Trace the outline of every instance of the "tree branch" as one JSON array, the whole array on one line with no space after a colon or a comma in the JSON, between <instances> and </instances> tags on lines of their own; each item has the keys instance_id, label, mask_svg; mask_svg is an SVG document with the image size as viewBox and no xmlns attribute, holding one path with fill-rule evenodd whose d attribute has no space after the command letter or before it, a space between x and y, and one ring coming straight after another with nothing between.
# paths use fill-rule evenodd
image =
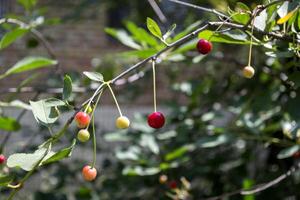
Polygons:
<instances>
[{"instance_id":1,"label":"tree branch","mask_svg":"<svg viewBox=\"0 0 300 200\"><path fill-rule=\"evenodd\" d=\"M207 12L212 13L222 18L227 18L230 17L226 15L221 12L211 8L207 8L200 6L185 2L177 0L166 0L168 1L179 4L189 7L193 8Z\"/></svg>"},{"instance_id":2,"label":"tree branch","mask_svg":"<svg viewBox=\"0 0 300 200\"><path fill-rule=\"evenodd\" d=\"M160 21L164 23L167 22L167 19L160 8L159 7L155 1L156 0L148 0L149 3L158 17L159 17Z\"/></svg>"},{"instance_id":3,"label":"tree branch","mask_svg":"<svg viewBox=\"0 0 300 200\"><path fill-rule=\"evenodd\" d=\"M290 168L287 172L278 177L273 180L266 183L260 184L257 185L252 187L252 189L247 190L241 189L237 190L227 193L217 196L208 198L204 200L219 200L235 195L239 194L242 195L249 195L258 193L271 187L279 183L285 179L290 176L298 170L300 169L300 162Z\"/></svg>"}]
</instances>

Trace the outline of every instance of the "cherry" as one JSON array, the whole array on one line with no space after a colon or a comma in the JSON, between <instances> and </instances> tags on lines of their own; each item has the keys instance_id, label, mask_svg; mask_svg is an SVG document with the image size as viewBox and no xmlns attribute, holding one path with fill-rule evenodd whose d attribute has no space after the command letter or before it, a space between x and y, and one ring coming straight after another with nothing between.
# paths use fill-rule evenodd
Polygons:
<instances>
[{"instance_id":1,"label":"cherry","mask_svg":"<svg viewBox=\"0 0 300 200\"><path fill-rule=\"evenodd\" d=\"M89 131L85 129L81 129L78 133L77 135L77 139L82 142L85 142L89 140L90 136L90 135Z\"/></svg>"},{"instance_id":2,"label":"cherry","mask_svg":"<svg viewBox=\"0 0 300 200\"><path fill-rule=\"evenodd\" d=\"M293 155L294 158L300 158L300 151L299 151L295 153Z\"/></svg>"},{"instance_id":3,"label":"cherry","mask_svg":"<svg viewBox=\"0 0 300 200\"><path fill-rule=\"evenodd\" d=\"M199 53L204 54L208 54L212 49L212 44L211 42L204 39L200 39L197 44L197 49Z\"/></svg>"},{"instance_id":4,"label":"cherry","mask_svg":"<svg viewBox=\"0 0 300 200\"><path fill-rule=\"evenodd\" d=\"M86 113L81 111L79 112L75 115L75 120L78 128L83 128L87 127L90 122L90 116Z\"/></svg>"},{"instance_id":5,"label":"cherry","mask_svg":"<svg viewBox=\"0 0 300 200\"><path fill-rule=\"evenodd\" d=\"M247 66L243 68L243 75L245 78L249 78L249 79L253 77L255 73L255 72L254 68L250 66Z\"/></svg>"},{"instance_id":6,"label":"cherry","mask_svg":"<svg viewBox=\"0 0 300 200\"><path fill-rule=\"evenodd\" d=\"M118 117L115 123L116 123L116 127L120 129L125 129L129 127L130 123L129 119L125 116L121 116L119 117Z\"/></svg>"},{"instance_id":7,"label":"cherry","mask_svg":"<svg viewBox=\"0 0 300 200\"><path fill-rule=\"evenodd\" d=\"M167 175L163 175L165 174L161 175L160 174L159 181L161 184L165 184L166 183L168 179Z\"/></svg>"},{"instance_id":8,"label":"cherry","mask_svg":"<svg viewBox=\"0 0 300 200\"><path fill-rule=\"evenodd\" d=\"M165 119L164 115L160 112L153 112L152 114L148 115L148 125L153 128L158 129L162 127L163 127L164 123L165 123Z\"/></svg>"},{"instance_id":9,"label":"cherry","mask_svg":"<svg viewBox=\"0 0 300 200\"><path fill-rule=\"evenodd\" d=\"M93 110L91 106L89 105L90 106L86 105L85 107L87 114L91 114Z\"/></svg>"},{"instance_id":10,"label":"cherry","mask_svg":"<svg viewBox=\"0 0 300 200\"><path fill-rule=\"evenodd\" d=\"M174 180L173 180L168 183L170 184L168 184L171 189L176 189L177 187L177 182Z\"/></svg>"},{"instance_id":11,"label":"cherry","mask_svg":"<svg viewBox=\"0 0 300 200\"><path fill-rule=\"evenodd\" d=\"M88 165L84 166L86 167L83 167L82 171L82 175L84 179L84 180L88 181L92 181L96 178L97 174L97 170Z\"/></svg>"},{"instance_id":12,"label":"cherry","mask_svg":"<svg viewBox=\"0 0 300 200\"><path fill-rule=\"evenodd\" d=\"M0 164L4 164L6 160L6 157L2 154L0 154Z\"/></svg>"}]
</instances>

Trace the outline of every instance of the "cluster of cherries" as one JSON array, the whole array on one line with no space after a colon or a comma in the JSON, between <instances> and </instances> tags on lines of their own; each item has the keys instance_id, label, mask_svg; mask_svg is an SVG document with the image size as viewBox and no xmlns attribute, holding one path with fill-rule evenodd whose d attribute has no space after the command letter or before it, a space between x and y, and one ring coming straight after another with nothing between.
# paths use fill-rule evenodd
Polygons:
<instances>
[{"instance_id":1,"label":"cluster of cherries","mask_svg":"<svg viewBox=\"0 0 300 200\"><path fill-rule=\"evenodd\" d=\"M77 135L77 139L82 142L86 142L90 139L90 134L88 130L88 127L91 121L91 119L90 115L86 112L80 111L75 116L75 120L77 127L81 130L79 130ZM165 119L164 115L160 112L152 112L148 117L148 123L150 127L157 129L162 128L165 123ZM87 165L83 167L82 171L82 175L85 181L92 181L96 178L97 174L97 172L96 168L89 166L91 165ZM125 116L121 116L116 119L115 126L120 129L125 129L129 127L130 123L129 119ZM87 109L88 112L91 109Z\"/></svg>"},{"instance_id":2,"label":"cluster of cherries","mask_svg":"<svg viewBox=\"0 0 300 200\"><path fill-rule=\"evenodd\" d=\"M197 48L198 52L204 55L208 54L212 49L212 43L209 41L204 39L200 39L197 44ZM254 76L255 72L254 68L253 67L249 65L249 66L244 67L242 73L245 78L252 78Z\"/></svg>"}]
</instances>

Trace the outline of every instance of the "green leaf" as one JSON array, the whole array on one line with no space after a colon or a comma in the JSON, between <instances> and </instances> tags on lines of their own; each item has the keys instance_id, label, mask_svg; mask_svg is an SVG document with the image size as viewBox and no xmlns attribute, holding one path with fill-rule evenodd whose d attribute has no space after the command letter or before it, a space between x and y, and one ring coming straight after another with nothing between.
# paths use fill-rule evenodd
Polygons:
<instances>
[{"instance_id":1,"label":"green leaf","mask_svg":"<svg viewBox=\"0 0 300 200\"><path fill-rule=\"evenodd\" d=\"M176 24L172 24L172 25L164 35L162 36L163 40L165 40L170 37L170 36L174 31L176 27Z\"/></svg>"},{"instance_id":2,"label":"green leaf","mask_svg":"<svg viewBox=\"0 0 300 200\"><path fill-rule=\"evenodd\" d=\"M75 146L76 142L76 140L74 139L70 147L65 148L55 153L52 153L52 154L49 158L45 159L42 163L42 165L51 163L56 162L69 157L72 155L72 152Z\"/></svg>"},{"instance_id":3,"label":"green leaf","mask_svg":"<svg viewBox=\"0 0 300 200\"><path fill-rule=\"evenodd\" d=\"M247 24L250 19L250 15L247 13L240 13L236 14L232 16L233 20L239 23L243 24Z\"/></svg>"},{"instance_id":4,"label":"green leaf","mask_svg":"<svg viewBox=\"0 0 300 200\"><path fill-rule=\"evenodd\" d=\"M27 11L34 7L37 3L37 0L18 0L18 3L22 5Z\"/></svg>"},{"instance_id":5,"label":"green leaf","mask_svg":"<svg viewBox=\"0 0 300 200\"><path fill-rule=\"evenodd\" d=\"M132 22L128 21L127 23L126 21L126 27L131 34L132 34L133 38L144 46L147 44L153 47L156 47L158 44L157 40L150 34L144 29L137 26Z\"/></svg>"},{"instance_id":6,"label":"green leaf","mask_svg":"<svg viewBox=\"0 0 300 200\"><path fill-rule=\"evenodd\" d=\"M31 104L33 114L37 122L42 124L43 125L48 127L51 123L52 124L58 119L59 113L56 107L50 105L59 105L59 101L48 99L49 100L42 100L34 102L35 101L30 101L30 106ZM65 102L61 101L62 102L65 104Z\"/></svg>"},{"instance_id":7,"label":"green leaf","mask_svg":"<svg viewBox=\"0 0 300 200\"><path fill-rule=\"evenodd\" d=\"M150 32L155 36L159 38L162 38L162 34L160 28L156 22L152 19L148 17L147 18L147 27Z\"/></svg>"},{"instance_id":8,"label":"green leaf","mask_svg":"<svg viewBox=\"0 0 300 200\"><path fill-rule=\"evenodd\" d=\"M31 110L31 106L19 100L13 100L15 101L7 102L1 102L0 100L0 107L11 107L24 109L29 110Z\"/></svg>"},{"instance_id":9,"label":"green leaf","mask_svg":"<svg viewBox=\"0 0 300 200\"><path fill-rule=\"evenodd\" d=\"M210 148L218 146L226 143L230 140L229 136L223 134L223 135L214 136L204 137L197 141L197 145L202 148Z\"/></svg>"},{"instance_id":10,"label":"green leaf","mask_svg":"<svg viewBox=\"0 0 300 200\"><path fill-rule=\"evenodd\" d=\"M123 151L125 150L117 150L116 153L116 157L120 160L139 160L140 155L141 151L140 147L136 146L130 146L127 150Z\"/></svg>"},{"instance_id":11,"label":"green leaf","mask_svg":"<svg viewBox=\"0 0 300 200\"><path fill-rule=\"evenodd\" d=\"M118 30L111 28L105 28L105 32L119 40L122 44L123 44L134 49L142 49L140 45L135 42L134 41L131 36L130 36L123 30Z\"/></svg>"},{"instance_id":12,"label":"green leaf","mask_svg":"<svg viewBox=\"0 0 300 200\"><path fill-rule=\"evenodd\" d=\"M245 4L241 2L237 2L236 5L236 9L235 7L236 11L251 11L251 9Z\"/></svg>"},{"instance_id":13,"label":"green leaf","mask_svg":"<svg viewBox=\"0 0 300 200\"><path fill-rule=\"evenodd\" d=\"M0 130L11 131L18 131L21 127L21 126L14 118L6 117L0 117Z\"/></svg>"},{"instance_id":14,"label":"green leaf","mask_svg":"<svg viewBox=\"0 0 300 200\"><path fill-rule=\"evenodd\" d=\"M7 184L11 183L13 180L13 176L9 175L0 174L0 186L7 186Z\"/></svg>"},{"instance_id":15,"label":"green leaf","mask_svg":"<svg viewBox=\"0 0 300 200\"><path fill-rule=\"evenodd\" d=\"M122 174L128 176L146 176L158 174L161 170L159 168L155 167L143 168L139 166L133 167L129 167L129 166L124 169L123 168Z\"/></svg>"},{"instance_id":16,"label":"green leaf","mask_svg":"<svg viewBox=\"0 0 300 200\"><path fill-rule=\"evenodd\" d=\"M185 145L170 152L165 155L165 159L166 161L170 161L181 157L187 153L192 151L196 148L195 147L194 145Z\"/></svg>"},{"instance_id":17,"label":"green leaf","mask_svg":"<svg viewBox=\"0 0 300 200\"><path fill-rule=\"evenodd\" d=\"M61 106L65 106L66 104L65 102L59 99L54 98L51 98L47 99L41 100L44 101L46 107L52 107Z\"/></svg>"},{"instance_id":18,"label":"green leaf","mask_svg":"<svg viewBox=\"0 0 300 200\"><path fill-rule=\"evenodd\" d=\"M120 56L127 58L130 57L142 58L146 58L156 53L158 51L155 49L147 49L143 50L136 50L128 51L120 53Z\"/></svg>"},{"instance_id":19,"label":"green leaf","mask_svg":"<svg viewBox=\"0 0 300 200\"><path fill-rule=\"evenodd\" d=\"M289 2L287 1L285 1L279 8L277 11L278 14L281 18L287 15L289 6Z\"/></svg>"},{"instance_id":20,"label":"green leaf","mask_svg":"<svg viewBox=\"0 0 300 200\"><path fill-rule=\"evenodd\" d=\"M48 66L57 64L57 61L51 59L40 57L27 57L18 62L12 67L8 70L1 76L0 75L0 79L5 77L9 75L23 72L40 68Z\"/></svg>"},{"instance_id":21,"label":"green leaf","mask_svg":"<svg viewBox=\"0 0 300 200\"><path fill-rule=\"evenodd\" d=\"M282 150L277 154L277 158L280 159L282 159L287 158L293 156L293 154L294 154L300 150L300 146L298 145L294 145L294 146L286 148Z\"/></svg>"},{"instance_id":22,"label":"green leaf","mask_svg":"<svg viewBox=\"0 0 300 200\"><path fill-rule=\"evenodd\" d=\"M148 147L154 154L158 154L159 152L159 147L153 135L151 134L143 134L141 137L140 141L140 145L144 147Z\"/></svg>"},{"instance_id":23,"label":"green leaf","mask_svg":"<svg viewBox=\"0 0 300 200\"><path fill-rule=\"evenodd\" d=\"M21 37L29 31L28 29L24 28L17 28L11 31L6 33L2 38L0 42L0 49L2 49L9 46L12 43L16 40Z\"/></svg>"},{"instance_id":24,"label":"green leaf","mask_svg":"<svg viewBox=\"0 0 300 200\"><path fill-rule=\"evenodd\" d=\"M283 17L278 20L277 23L278 24L284 24L286 22L296 13L297 9L294 9L294 10L288 13Z\"/></svg>"},{"instance_id":25,"label":"green leaf","mask_svg":"<svg viewBox=\"0 0 300 200\"><path fill-rule=\"evenodd\" d=\"M102 82L104 81L103 76L103 75L97 72L91 72L85 71L82 73L90 79L97 82Z\"/></svg>"},{"instance_id":26,"label":"green leaf","mask_svg":"<svg viewBox=\"0 0 300 200\"><path fill-rule=\"evenodd\" d=\"M243 33L239 32L231 32L220 34L222 33L215 33L214 35L214 32L209 30L205 30L201 32L200 32L198 36L199 38L206 39L210 39L211 42L216 42L234 44L248 44L251 42L247 40L247 35Z\"/></svg>"},{"instance_id":27,"label":"green leaf","mask_svg":"<svg viewBox=\"0 0 300 200\"><path fill-rule=\"evenodd\" d=\"M72 93L72 79L69 77L71 76L65 75L64 79L63 92L63 100L68 100L70 97Z\"/></svg>"},{"instance_id":28,"label":"green leaf","mask_svg":"<svg viewBox=\"0 0 300 200\"><path fill-rule=\"evenodd\" d=\"M254 27L255 27L260 30L263 31L265 30L268 19L268 15L266 10L263 10L259 15L255 17L254 22Z\"/></svg>"},{"instance_id":29,"label":"green leaf","mask_svg":"<svg viewBox=\"0 0 300 200\"><path fill-rule=\"evenodd\" d=\"M10 168L18 167L26 171L28 171L32 170L37 163L47 154L47 148L42 148L37 150L33 153L29 154L23 153L18 153L10 155L7 161L7 166Z\"/></svg>"}]
</instances>

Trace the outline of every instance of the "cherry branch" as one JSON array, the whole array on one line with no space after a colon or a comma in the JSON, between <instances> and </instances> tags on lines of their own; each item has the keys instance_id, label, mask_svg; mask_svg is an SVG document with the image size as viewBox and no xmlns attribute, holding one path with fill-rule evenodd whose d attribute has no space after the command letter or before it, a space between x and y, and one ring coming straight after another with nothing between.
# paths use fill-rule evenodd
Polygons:
<instances>
[{"instance_id":1,"label":"cherry branch","mask_svg":"<svg viewBox=\"0 0 300 200\"><path fill-rule=\"evenodd\" d=\"M211 8L208 8L200 6L185 2L177 0L166 0L168 1L182 5L193 8L207 12L212 13L218 16L219 17L223 18L227 18L230 17L226 15L221 12Z\"/></svg>"},{"instance_id":2,"label":"cherry branch","mask_svg":"<svg viewBox=\"0 0 300 200\"><path fill-rule=\"evenodd\" d=\"M235 195L239 194L242 195L250 195L258 193L267 189L279 183L284 180L288 177L295 173L296 171L300 169L300 162L290 168L287 172L270 181L266 183L259 184L252 187L252 189L246 189L248 190L242 189L237 190L227 193L217 196L213 197L211 197L204 200L219 200Z\"/></svg>"}]
</instances>

